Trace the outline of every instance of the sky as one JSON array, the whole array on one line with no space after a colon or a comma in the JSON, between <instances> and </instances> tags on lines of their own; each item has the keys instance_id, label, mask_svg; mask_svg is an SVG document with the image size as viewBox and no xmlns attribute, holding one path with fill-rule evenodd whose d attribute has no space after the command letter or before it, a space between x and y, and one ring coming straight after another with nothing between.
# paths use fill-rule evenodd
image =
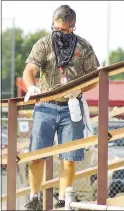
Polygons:
<instances>
[{"instance_id":1,"label":"sky","mask_svg":"<svg viewBox=\"0 0 124 211\"><path fill-rule=\"evenodd\" d=\"M75 33L89 41L93 48L101 64L105 60L107 59L108 45L107 46L108 41L107 36L108 38L107 22L107 15L108 1L2 1L2 30L4 30L8 27L12 27L12 21L14 18L15 26L21 28L24 32L26 34L30 32L34 33L38 30L45 29L50 31L51 27L53 13L57 7L63 4L66 4L72 7L75 11L77 16L76 25L76 29ZM109 12L110 16L109 27L109 51L115 50L119 47L124 48L124 1L109 1L110 8Z\"/></svg>"}]
</instances>

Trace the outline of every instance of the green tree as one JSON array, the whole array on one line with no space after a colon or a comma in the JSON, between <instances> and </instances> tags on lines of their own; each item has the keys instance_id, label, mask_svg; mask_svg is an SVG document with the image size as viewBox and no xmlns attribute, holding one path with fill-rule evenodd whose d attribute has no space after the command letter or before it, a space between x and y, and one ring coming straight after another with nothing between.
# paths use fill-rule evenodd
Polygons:
<instances>
[{"instance_id":1,"label":"green tree","mask_svg":"<svg viewBox=\"0 0 124 211\"><path fill-rule=\"evenodd\" d=\"M124 61L124 50L122 48L118 48L116 51L112 51L109 57L109 63L112 64L119 62Z\"/></svg>"},{"instance_id":2,"label":"green tree","mask_svg":"<svg viewBox=\"0 0 124 211\"><path fill-rule=\"evenodd\" d=\"M119 62L124 61L124 50L122 48L118 48L116 51L112 51L109 58L109 63L112 64ZM121 73L114 76L111 76L110 79L115 80L124 80L124 73Z\"/></svg>"},{"instance_id":3,"label":"green tree","mask_svg":"<svg viewBox=\"0 0 124 211\"><path fill-rule=\"evenodd\" d=\"M12 72L11 68L12 64L12 37L14 33L15 41L15 72L18 71L21 66L21 61L20 63L22 56L22 51L21 47L23 43L23 31L21 29L17 28L13 30L12 28L7 28L2 34L2 92L10 92L11 82L11 76ZM10 97L10 95L4 95L3 93L2 97Z\"/></svg>"},{"instance_id":4,"label":"green tree","mask_svg":"<svg viewBox=\"0 0 124 211\"><path fill-rule=\"evenodd\" d=\"M22 75L25 65L25 61L27 58L32 48L34 43L39 39L48 34L48 32L44 30L40 30L34 33L28 33L28 34L24 36L24 31L18 28L15 28L14 30L15 42L15 80L16 82L16 77L22 77ZM11 63L12 59L11 54L11 46L13 29L12 28L8 28L7 30L2 33L2 91L6 92L10 91L11 83ZM8 96L2 95L2 98L10 97L8 94ZM15 97L16 95L16 84L15 86Z\"/></svg>"},{"instance_id":5,"label":"green tree","mask_svg":"<svg viewBox=\"0 0 124 211\"><path fill-rule=\"evenodd\" d=\"M124 61L124 50L123 49L119 47L117 50L111 52L109 56L109 64L111 65L119 62ZM113 76L110 77L111 80L124 80L124 73L120 73L120 74ZM105 62L103 62L103 66L105 66Z\"/></svg>"}]
</instances>

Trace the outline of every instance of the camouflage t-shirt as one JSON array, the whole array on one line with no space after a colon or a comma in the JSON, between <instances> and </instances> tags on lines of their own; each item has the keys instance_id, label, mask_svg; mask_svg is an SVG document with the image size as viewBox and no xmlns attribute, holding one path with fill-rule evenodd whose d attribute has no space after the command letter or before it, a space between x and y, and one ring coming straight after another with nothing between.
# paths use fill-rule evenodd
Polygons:
<instances>
[{"instance_id":1,"label":"camouflage t-shirt","mask_svg":"<svg viewBox=\"0 0 124 211\"><path fill-rule=\"evenodd\" d=\"M33 63L39 66L40 68L40 88L42 92L50 91L51 90L61 85L60 81L61 77L61 73L62 74L59 67L58 66L57 67L55 54L52 47L52 39L51 34L47 35L47 36L40 39L34 44L30 54L26 61L26 63ZM89 42L82 38L76 35L77 37L77 42L75 50L71 59L68 65L64 69L67 78L69 82L74 80L91 72L95 70L96 70L99 65L98 59L97 58L92 47L89 43Z\"/></svg>"}]
</instances>

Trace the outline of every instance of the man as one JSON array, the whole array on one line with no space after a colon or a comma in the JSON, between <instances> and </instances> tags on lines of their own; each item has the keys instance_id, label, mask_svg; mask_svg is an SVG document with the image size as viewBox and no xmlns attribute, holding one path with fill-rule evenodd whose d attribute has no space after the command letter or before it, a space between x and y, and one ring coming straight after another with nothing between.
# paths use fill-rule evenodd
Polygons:
<instances>
[{"instance_id":1,"label":"man","mask_svg":"<svg viewBox=\"0 0 124 211\"><path fill-rule=\"evenodd\" d=\"M28 91L25 97L25 101L27 101L31 95L37 94L52 90L52 89L76 79L97 69L99 63L91 45L84 39L74 34L73 32L75 28L76 16L75 11L65 4L57 8L53 15L52 30L51 34L38 40L34 45L29 56L26 61L27 64L23 74L23 79L28 89ZM68 99L72 97L77 97L80 104L82 115L83 117L83 105L81 97L81 90L77 91L56 101L41 103L37 103L34 108L34 116L32 132L30 139L29 151L37 150L43 148L48 147L53 145L54 137L56 130L58 137L58 144L83 138L84 124L83 119L78 122L72 122L69 111L68 103ZM79 149L71 152L59 154L59 157L61 161L61 165L59 199L54 208L64 207L65 201L65 190L68 186L72 186L73 179L75 172L75 161L81 161L83 158L83 149ZM29 165L29 181L31 190L30 199L26 206L27 210L41 210L40 193L40 187L42 182L44 161L45 159L33 160ZM40 70L40 88L36 87L34 79L38 72ZM85 92L94 86L89 87L84 89Z\"/></svg>"}]
</instances>

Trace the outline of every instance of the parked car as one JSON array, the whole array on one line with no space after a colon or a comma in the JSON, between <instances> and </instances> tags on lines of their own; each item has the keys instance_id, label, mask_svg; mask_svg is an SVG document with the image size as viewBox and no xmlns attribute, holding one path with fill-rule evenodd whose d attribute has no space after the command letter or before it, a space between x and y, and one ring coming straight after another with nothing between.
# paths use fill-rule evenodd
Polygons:
<instances>
[{"instance_id":1,"label":"parked car","mask_svg":"<svg viewBox=\"0 0 124 211\"><path fill-rule=\"evenodd\" d=\"M114 197L119 193L124 193L124 168L122 168L122 169L110 171L108 173L108 197L110 198ZM115 160L120 158L123 157L124 157L124 138L122 138L108 143L108 157L109 161L112 156L113 157L111 160L115 159ZM124 127L124 120L119 120L115 118L114 118L110 120L109 119L108 128L109 131ZM96 200L97 188L97 175L92 175L90 178L91 186L95 186L93 196L94 194L94 200ZM97 134L98 132L98 123L95 123L93 127L94 129L94 133ZM95 152L94 155L95 157ZM97 152L96 155L97 157ZM96 147L97 149L97 146Z\"/></svg>"},{"instance_id":2,"label":"parked car","mask_svg":"<svg viewBox=\"0 0 124 211\"><path fill-rule=\"evenodd\" d=\"M111 130L113 130L124 127L124 120L120 120L116 118L113 118L109 120L108 124L108 128L109 132ZM118 139L114 141L109 142L108 145L109 147L114 146L124 146L124 138L120 138L122 139ZM94 123L93 127L95 135L96 134L98 134L98 123Z\"/></svg>"},{"instance_id":3,"label":"parked car","mask_svg":"<svg viewBox=\"0 0 124 211\"><path fill-rule=\"evenodd\" d=\"M118 169L120 170L116 170L109 174L108 175L108 197L111 198L115 197L118 194L123 193L124 196L124 169ZM97 182L97 175L92 175L90 178L91 183L92 187L95 183L95 186ZM95 189L93 194L94 200L96 200L97 188L97 186L96 189Z\"/></svg>"},{"instance_id":4,"label":"parked car","mask_svg":"<svg viewBox=\"0 0 124 211\"><path fill-rule=\"evenodd\" d=\"M108 194L109 198L113 198L114 197L119 193L124 193L124 169L120 169L115 171L114 171L112 175L112 181L109 186L109 192Z\"/></svg>"}]
</instances>

